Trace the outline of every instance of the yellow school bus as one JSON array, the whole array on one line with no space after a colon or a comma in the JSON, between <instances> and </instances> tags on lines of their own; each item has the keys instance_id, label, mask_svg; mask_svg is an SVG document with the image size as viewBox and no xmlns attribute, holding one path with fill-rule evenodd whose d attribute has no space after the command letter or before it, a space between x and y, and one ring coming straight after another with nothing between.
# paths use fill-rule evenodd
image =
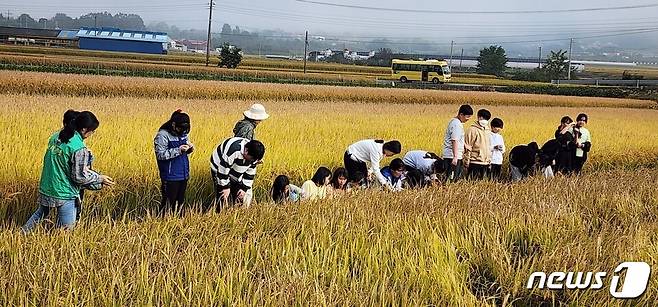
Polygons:
<instances>
[{"instance_id":1,"label":"yellow school bus","mask_svg":"<svg viewBox=\"0 0 658 307\"><path fill-rule=\"evenodd\" d=\"M431 82L435 84L450 82L451 77L451 72L447 62L440 60L427 60L423 61L392 59L392 78L404 83L411 81L418 81Z\"/></svg>"}]
</instances>

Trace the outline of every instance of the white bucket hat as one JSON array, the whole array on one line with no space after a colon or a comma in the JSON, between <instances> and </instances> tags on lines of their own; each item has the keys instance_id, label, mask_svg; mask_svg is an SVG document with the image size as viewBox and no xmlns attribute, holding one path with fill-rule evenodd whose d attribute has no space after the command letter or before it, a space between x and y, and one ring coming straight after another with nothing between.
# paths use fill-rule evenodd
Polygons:
<instances>
[{"instance_id":1,"label":"white bucket hat","mask_svg":"<svg viewBox=\"0 0 658 307\"><path fill-rule=\"evenodd\" d=\"M269 118L269 116L266 112L265 107L261 104L256 103L252 105L249 109L243 112L244 116L250 119L255 120L264 120L268 118Z\"/></svg>"}]
</instances>

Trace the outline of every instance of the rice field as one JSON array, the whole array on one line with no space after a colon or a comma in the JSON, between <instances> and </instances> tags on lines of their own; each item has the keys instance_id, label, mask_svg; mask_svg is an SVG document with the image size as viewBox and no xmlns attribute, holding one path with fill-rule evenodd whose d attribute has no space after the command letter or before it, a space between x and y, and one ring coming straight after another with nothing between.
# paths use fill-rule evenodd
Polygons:
<instances>
[{"instance_id":1,"label":"rice field","mask_svg":"<svg viewBox=\"0 0 658 307\"><path fill-rule=\"evenodd\" d=\"M653 277L644 296L627 302L612 299L607 290L549 290L525 289L526 280L533 271L609 271L624 261L644 261L655 267L658 254L658 190L654 187L658 177L658 113L648 101L532 95L212 82L6 72L0 72L0 107L3 111L0 179L0 305L68 306L73 305L111 306L304 305L546 305L651 305L658 297L658 284ZM583 177L528 180L518 184L463 182L429 189L393 194L371 190L342 198L280 206L273 205L266 196L274 176L285 173L298 185L322 165L332 168L341 165L345 147L363 138L399 139L404 150L423 149L439 153L445 127L462 102L488 110L505 121L504 135L508 147L551 138L562 116L588 113L594 146ZM211 199L209 156L216 145L229 136L242 111L256 101L264 103L272 117L257 127L256 135L266 146L265 163L259 167L255 185L257 204L249 208L234 208L221 213L201 214L192 209L180 217L155 218L149 213L159 202L159 180L151 142L158 128L178 107L191 114L192 124L191 138L197 149L191 157L192 175L187 200L197 206ZM72 233L46 229L25 236L18 229L36 207L37 186L47 137L61 127L61 115L68 108L94 111L102 125L86 143L96 156L94 168L118 181L114 188L89 194L81 223Z\"/></svg>"}]
</instances>

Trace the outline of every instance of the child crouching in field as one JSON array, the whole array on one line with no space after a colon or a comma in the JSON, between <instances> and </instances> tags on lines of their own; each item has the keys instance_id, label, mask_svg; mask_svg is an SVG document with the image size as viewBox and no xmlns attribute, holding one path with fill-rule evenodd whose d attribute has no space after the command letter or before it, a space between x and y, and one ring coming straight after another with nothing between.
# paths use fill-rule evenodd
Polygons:
<instances>
[{"instance_id":1,"label":"child crouching in field","mask_svg":"<svg viewBox=\"0 0 658 307\"><path fill-rule=\"evenodd\" d=\"M386 180L390 190L395 192L404 190L403 189L404 175L406 168L404 163L402 159L398 158L393 159L389 166L384 167L381 171L381 173Z\"/></svg>"},{"instance_id":2,"label":"child crouching in field","mask_svg":"<svg viewBox=\"0 0 658 307\"><path fill-rule=\"evenodd\" d=\"M294 202L299 201L305 195L301 187L299 187L290 183L290 181L288 177L284 175L278 175L274 181L271 192L271 195L275 203L279 203Z\"/></svg>"}]
</instances>

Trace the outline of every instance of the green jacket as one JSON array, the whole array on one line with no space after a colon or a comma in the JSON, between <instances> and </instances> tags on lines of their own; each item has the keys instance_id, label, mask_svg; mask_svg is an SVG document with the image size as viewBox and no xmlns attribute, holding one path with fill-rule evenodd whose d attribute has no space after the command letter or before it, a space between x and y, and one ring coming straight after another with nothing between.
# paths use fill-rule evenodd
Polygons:
<instances>
[{"instance_id":1,"label":"green jacket","mask_svg":"<svg viewBox=\"0 0 658 307\"><path fill-rule=\"evenodd\" d=\"M72 158L73 154L86 147L81 135L76 131L74 135L67 143L63 143L58 139L59 133L53 134L49 140L48 147L44 156L44 161L40 183L39 192L44 195L57 199L68 200L75 199L79 194L80 188L71 181Z\"/></svg>"}]
</instances>

